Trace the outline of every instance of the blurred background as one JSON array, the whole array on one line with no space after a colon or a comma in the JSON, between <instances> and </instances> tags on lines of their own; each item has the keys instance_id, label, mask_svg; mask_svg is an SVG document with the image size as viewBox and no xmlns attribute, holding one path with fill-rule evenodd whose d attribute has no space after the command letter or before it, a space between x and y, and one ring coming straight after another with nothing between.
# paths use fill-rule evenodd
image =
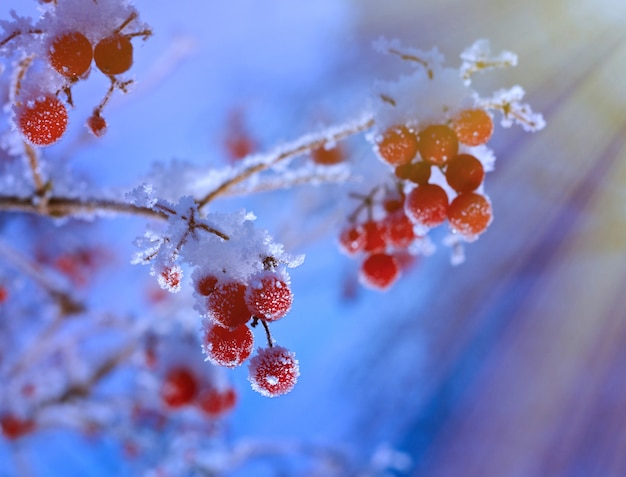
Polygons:
<instances>
[{"instance_id":1,"label":"blurred background","mask_svg":"<svg viewBox=\"0 0 626 477\"><path fill-rule=\"evenodd\" d=\"M226 166L234 155L224 140L232 129L245 130L252 151L262 151L325 125L346 121L366 109L373 84L409 72L401 61L376 54L370 43L381 36L400 39L405 45L427 50L437 45L452 67L460 63L458 55L478 38L489 38L493 51L510 50L520 55L518 67L477 75L474 87L483 94L520 83L533 110L543 113L548 127L536 133L498 127L490 144L498 161L484 184L493 204L495 221L478 241L467 246L465 264L453 267L445 245L430 257L420 258L388 293L373 292L357 284L358 264L338 252L335 239L351 206L346 194L360 189L358 183L293 189L216 202L213 208L254 210L259 222L292 252L307 254L305 264L291 273L296 300L290 316L273 327L278 342L296 351L303 373L294 392L276 399L266 399L249 390L245 368L228 373L240 393L240 403L223 424L225 443L247 442L260 448L259 456L229 470L225 475L254 477L312 475L310 462L337 454L364 466L345 475L436 477L620 477L626 474L626 315L622 301L626 293L626 113L626 41L626 5L616 0L495 1L331 0L295 4L286 0L238 0L217 5L189 0L165 3L139 0L134 3L156 34L137 50L133 73L138 80L131 94L114 98L107 113L111 131L101 140L88 139L77 123L64 142L49 149L48 156L104 187L130 187L138 183L155 161L187 160L195 164ZM105 441L95 446L69 436L51 443L47 434L19 444L38 475L58 475L62 461L65 475L124 475L119 449ZM102 290L97 302L146 314L145 303L131 294L150 280L147 270L125 264L145 221L99 221L96 234L120 255L115 269L103 272L117 285ZM108 80L95 78L75 90L75 118L86 117ZM380 167L362 136L348 141L349 155L362 167ZM0 457L3 475L16 475L6 445ZM0 15L33 7L11 1Z\"/></svg>"}]
</instances>

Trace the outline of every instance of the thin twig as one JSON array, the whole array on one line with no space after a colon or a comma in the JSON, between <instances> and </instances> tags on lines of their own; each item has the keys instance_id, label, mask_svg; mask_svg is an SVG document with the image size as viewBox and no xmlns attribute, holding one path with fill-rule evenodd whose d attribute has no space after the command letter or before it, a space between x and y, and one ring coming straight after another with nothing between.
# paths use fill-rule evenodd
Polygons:
<instances>
[{"instance_id":1,"label":"thin twig","mask_svg":"<svg viewBox=\"0 0 626 477\"><path fill-rule=\"evenodd\" d=\"M324 135L315 136L308 140L296 140L280 148L271 159L252 165L238 173L237 175L227 180L204 197L198 201L198 208L200 209L218 197L224 195L234 186L242 182L255 174L273 167L281 162L301 155L318 148L322 147L326 144L336 142L369 129L374 125L374 119L370 116L366 116L360 123L347 125L344 129L340 129L333 133Z\"/></svg>"}]
</instances>

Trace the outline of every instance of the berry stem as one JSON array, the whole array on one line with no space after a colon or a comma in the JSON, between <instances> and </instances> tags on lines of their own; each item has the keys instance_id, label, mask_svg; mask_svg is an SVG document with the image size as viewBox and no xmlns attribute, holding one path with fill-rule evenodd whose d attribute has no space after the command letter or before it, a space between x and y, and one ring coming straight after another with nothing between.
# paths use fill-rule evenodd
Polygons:
<instances>
[{"instance_id":1,"label":"berry stem","mask_svg":"<svg viewBox=\"0 0 626 477\"><path fill-rule=\"evenodd\" d=\"M268 345L271 349L273 346L273 339L268 325L266 321L262 319L260 319L265 331L268 344Z\"/></svg>"},{"instance_id":2,"label":"berry stem","mask_svg":"<svg viewBox=\"0 0 626 477\"><path fill-rule=\"evenodd\" d=\"M333 128L330 132L326 131L315 135L308 135L303 138L291 142L272 153L260 163L253 164L242 170L233 177L228 179L201 199L197 201L199 210L215 199L225 194L234 186L254 175L270 168L283 161L299 156L316 149L323 147L328 143L333 143L367 130L371 128L374 124L374 120L371 115L367 115L358 122L345 125L343 127Z\"/></svg>"}]
</instances>

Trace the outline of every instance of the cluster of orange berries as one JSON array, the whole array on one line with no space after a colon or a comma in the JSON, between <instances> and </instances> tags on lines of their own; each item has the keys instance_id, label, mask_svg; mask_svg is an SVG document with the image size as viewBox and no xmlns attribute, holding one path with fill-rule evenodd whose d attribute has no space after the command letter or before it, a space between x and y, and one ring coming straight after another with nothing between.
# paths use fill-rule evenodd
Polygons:
<instances>
[{"instance_id":1,"label":"cluster of orange berries","mask_svg":"<svg viewBox=\"0 0 626 477\"><path fill-rule=\"evenodd\" d=\"M68 113L65 103L58 98L61 92L66 93L68 105L73 106L71 88L73 84L88 77L92 63L104 74L110 78L112 85L104 100L96 107L87 121L87 127L96 136L102 136L106 132L107 124L101 113L113 90L119 87L123 92L129 83L119 81L115 77L128 71L133 63L133 46L131 39L136 36L148 37L152 33L148 29L137 32L123 33L123 31L138 15L134 11L122 24L108 35L95 41L89 38L91 32L74 30L64 31L55 35L47 35L45 60L52 69L62 77L62 87L57 91L43 91L39 88L35 95L31 90L20 99L18 87L18 97L15 101L15 123L24 139L35 146L48 146L58 141L66 131L68 123ZM38 29L29 34L43 34Z\"/></svg>"},{"instance_id":2,"label":"cluster of orange berries","mask_svg":"<svg viewBox=\"0 0 626 477\"><path fill-rule=\"evenodd\" d=\"M489 199L478 191L484 181L485 171L483 163L476 157L468 152L460 152L460 145L469 148L486 144L493 134L493 122L489 113L483 109L464 109L446 123L431 124L419 130L403 125L388 127L376 143L376 152L382 160L393 168L395 179L398 184L398 192L383 200L384 217L376 221L370 218L364 222L352 224L341 232L339 239L341 249L349 255L365 252L360 272L361 282L373 288L383 290L392 285L400 275L401 263L398 257L420 239L432 228L441 225L447 220L452 230L467 241L471 241L486 230L492 219L492 209ZM371 207L372 198L364 198L365 204ZM434 168L439 170L439 174L432 173Z\"/></svg>"},{"instance_id":3,"label":"cluster of orange berries","mask_svg":"<svg viewBox=\"0 0 626 477\"><path fill-rule=\"evenodd\" d=\"M396 178L417 185L408 192L405 205L405 210L410 219L418 226L425 230L438 226L447 219L453 231L470 241L486 230L492 219L492 209L488 197L475 191L481 186L485 174L484 167L480 160L470 153L459 153L459 144L471 147L483 145L488 142L493 132L493 121L488 112L482 109L467 109L462 111L451 120L449 124L432 124L417 132L403 125L391 128L386 131L377 146L379 156L386 162L395 167ZM451 202L447 193L443 186L430 182L433 167L438 168L445 178L445 182L456 195Z\"/></svg>"}]
</instances>

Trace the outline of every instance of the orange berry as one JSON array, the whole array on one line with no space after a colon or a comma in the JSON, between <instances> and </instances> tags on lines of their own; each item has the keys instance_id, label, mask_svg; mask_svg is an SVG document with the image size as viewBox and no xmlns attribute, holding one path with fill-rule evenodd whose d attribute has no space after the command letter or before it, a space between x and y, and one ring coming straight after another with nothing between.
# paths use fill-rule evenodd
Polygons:
<instances>
[{"instance_id":1,"label":"orange berry","mask_svg":"<svg viewBox=\"0 0 626 477\"><path fill-rule=\"evenodd\" d=\"M472 192L460 194L453 200L448 209L448 219L452 228L467 239L474 239L485 230L491 222L493 217L491 204L485 196Z\"/></svg>"},{"instance_id":2,"label":"orange berry","mask_svg":"<svg viewBox=\"0 0 626 477\"><path fill-rule=\"evenodd\" d=\"M436 124L427 127L419 133L419 152L423 160L438 166L442 166L450 159L458 154L458 139L455 132L448 126L440 124Z\"/></svg>"},{"instance_id":3,"label":"orange berry","mask_svg":"<svg viewBox=\"0 0 626 477\"><path fill-rule=\"evenodd\" d=\"M69 32L55 38L49 46L48 55L51 66L59 73L69 78L73 78L83 76L90 68L93 57L93 46L87 37L79 32Z\"/></svg>"},{"instance_id":4,"label":"orange berry","mask_svg":"<svg viewBox=\"0 0 626 477\"><path fill-rule=\"evenodd\" d=\"M484 109L467 109L458 114L453 120L452 126L457 135L460 142L469 146L476 146L487 143L492 135L494 127L492 118Z\"/></svg>"},{"instance_id":5,"label":"orange berry","mask_svg":"<svg viewBox=\"0 0 626 477\"><path fill-rule=\"evenodd\" d=\"M96 65L104 74L111 75L115 75L123 73L129 70L133 62L133 48L130 37L122 35L117 34L104 38L98 42L94 50L94 58Z\"/></svg>"},{"instance_id":6,"label":"orange berry","mask_svg":"<svg viewBox=\"0 0 626 477\"><path fill-rule=\"evenodd\" d=\"M344 161L344 154L342 150L338 146L328 149L324 147L317 148L311 151L311 157L313 161L317 164L322 165L333 165L338 164Z\"/></svg>"},{"instance_id":7,"label":"orange berry","mask_svg":"<svg viewBox=\"0 0 626 477\"><path fill-rule=\"evenodd\" d=\"M444 189L437 185L433 184L424 184L417 187L408 194L405 205L405 209L407 216L417 224L430 228L439 225L445 221L448 210L448 197Z\"/></svg>"},{"instance_id":8,"label":"orange berry","mask_svg":"<svg viewBox=\"0 0 626 477\"><path fill-rule=\"evenodd\" d=\"M471 192L478 188L484 179L484 168L481 162L475 157L469 154L459 154L448 161L445 172L446 179L449 185L457 192Z\"/></svg>"},{"instance_id":9,"label":"orange berry","mask_svg":"<svg viewBox=\"0 0 626 477\"><path fill-rule=\"evenodd\" d=\"M410 131L406 126L400 125L388 129L384 134L382 139L377 145L379 155L385 162L396 166L409 163L417 154L418 146L418 139L414 132Z\"/></svg>"},{"instance_id":10,"label":"orange berry","mask_svg":"<svg viewBox=\"0 0 626 477\"><path fill-rule=\"evenodd\" d=\"M50 95L46 95L33 101L29 101L17 108L17 126L26 140L36 146L47 146L52 144L59 140L66 131L68 120L68 116L66 108L60 100L54 96Z\"/></svg>"}]
</instances>

